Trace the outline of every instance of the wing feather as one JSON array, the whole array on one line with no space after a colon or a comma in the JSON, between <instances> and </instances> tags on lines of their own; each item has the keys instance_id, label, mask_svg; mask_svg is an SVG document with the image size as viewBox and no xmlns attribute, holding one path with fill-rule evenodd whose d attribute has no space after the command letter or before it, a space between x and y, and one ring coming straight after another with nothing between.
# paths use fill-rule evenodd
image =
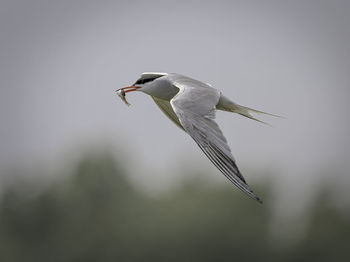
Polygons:
<instances>
[{"instance_id":1,"label":"wing feather","mask_svg":"<svg viewBox=\"0 0 350 262\"><path fill-rule=\"evenodd\" d=\"M250 189L238 168L232 155L226 139L215 121L215 108L219 100L220 95L219 91L213 88L202 88L202 86L196 86L196 82L191 83L188 79L185 84L177 82L176 85L180 90L178 94L170 101L172 108L184 130L190 135L209 159L231 182L248 195L259 202L262 202L256 194Z\"/></svg>"},{"instance_id":2,"label":"wing feather","mask_svg":"<svg viewBox=\"0 0 350 262\"><path fill-rule=\"evenodd\" d=\"M170 102L167 101L153 96L152 97L154 101L165 115L172 121L180 128L183 130L185 130L184 129L179 120L170 103Z\"/></svg>"}]
</instances>

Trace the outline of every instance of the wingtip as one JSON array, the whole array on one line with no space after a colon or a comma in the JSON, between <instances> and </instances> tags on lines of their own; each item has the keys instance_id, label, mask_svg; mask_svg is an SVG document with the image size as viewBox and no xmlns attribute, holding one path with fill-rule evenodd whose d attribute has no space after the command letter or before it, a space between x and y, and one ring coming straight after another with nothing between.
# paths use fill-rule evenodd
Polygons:
<instances>
[{"instance_id":1,"label":"wingtip","mask_svg":"<svg viewBox=\"0 0 350 262\"><path fill-rule=\"evenodd\" d=\"M263 204L262 198L261 200L253 191L248 188L249 190L250 191L243 190L249 197L255 200L261 204ZM241 187L240 189L242 189Z\"/></svg>"},{"instance_id":2,"label":"wingtip","mask_svg":"<svg viewBox=\"0 0 350 262\"><path fill-rule=\"evenodd\" d=\"M255 199L258 203L263 204L263 201L258 197L255 198Z\"/></svg>"}]
</instances>

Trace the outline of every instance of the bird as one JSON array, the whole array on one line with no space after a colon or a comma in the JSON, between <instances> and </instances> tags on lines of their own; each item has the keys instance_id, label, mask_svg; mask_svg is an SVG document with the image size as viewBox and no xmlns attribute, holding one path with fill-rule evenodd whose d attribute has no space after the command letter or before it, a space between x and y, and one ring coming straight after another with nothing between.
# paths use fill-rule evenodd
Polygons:
<instances>
[{"instance_id":1,"label":"bird","mask_svg":"<svg viewBox=\"0 0 350 262\"><path fill-rule=\"evenodd\" d=\"M140 91L151 96L162 112L180 128L193 138L199 147L208 158L225 177L246 194L260 203L263 201L251 190L245 179L239 170L228 143L215 119L216 111L219 110L236 113L257 121L266 123L254 117L252 113L264 114L274 116L278 116L242 106L232 101L224 95L219 89L215 88L211 85L180 74L174 73L146 72L141 74L140 78L133 84L116 90L117 93L128 106L129 104L125 98L126 93L136 91Z\"/></svg>"}]
</instances>

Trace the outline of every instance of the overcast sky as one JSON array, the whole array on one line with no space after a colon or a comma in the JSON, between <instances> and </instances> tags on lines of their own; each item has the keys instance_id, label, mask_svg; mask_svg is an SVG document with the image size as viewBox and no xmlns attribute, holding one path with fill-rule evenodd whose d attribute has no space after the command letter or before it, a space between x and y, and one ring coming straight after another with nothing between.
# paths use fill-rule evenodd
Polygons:
<instances>
[{"instance_id":1,"label":"overcast sky","mask_svg":"<svg viewBox=\"0 0 350 262\"><path fill-rule=\"evenodd\" d=\"M247 180L262 179L252 177L248 168L279 170L283 184L299 181L312 185L322 176L322 172L335 171L333 175L348 175L350 148L349 136L350 30L350 1L95 1L74 1L0 0L0 73L1 95L0 100L1 131L0 163L2 167L33 162L54 163L66 154L85 146L92 148L106 146L117 152L121 149L129 157L132 170L156 170L158 174L143 172L134 176L147 180L164 179L184 168L175 161L184 162L199 170L209 170L219 177L219 173L198 149L194 142L164 116L149 97L141 93L132 93L127 97L132 106L126 107L113 91L134 82L143 71L177 72L210 83L237 103L287 117L284 119L264 119L274 124L272 128L233 114L218 112L217 119Z\"/></svg>"}]
</instances>

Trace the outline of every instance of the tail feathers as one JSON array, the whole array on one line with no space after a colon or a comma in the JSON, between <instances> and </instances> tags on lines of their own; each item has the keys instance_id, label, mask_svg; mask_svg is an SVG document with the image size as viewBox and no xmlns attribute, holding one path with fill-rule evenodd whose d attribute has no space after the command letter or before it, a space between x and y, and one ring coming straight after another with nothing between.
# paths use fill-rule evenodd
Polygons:
<instances>
[{"instance_id":1,"label":"tail feathers","mask_svg":"<svg viewBox=\"0 0 350 262\"><path fill-rule=\"evenodd\" d=\"M252 113L256 114L260 114L267 115L275 117L282 117L280 116L264 112L246 107L236 104L234 104L234 106L231 111L237 113L241 115L259 122L267 125L271 126L270 124L263 121L254 117L252 114Z\"/></svg>"}]
</instances>

